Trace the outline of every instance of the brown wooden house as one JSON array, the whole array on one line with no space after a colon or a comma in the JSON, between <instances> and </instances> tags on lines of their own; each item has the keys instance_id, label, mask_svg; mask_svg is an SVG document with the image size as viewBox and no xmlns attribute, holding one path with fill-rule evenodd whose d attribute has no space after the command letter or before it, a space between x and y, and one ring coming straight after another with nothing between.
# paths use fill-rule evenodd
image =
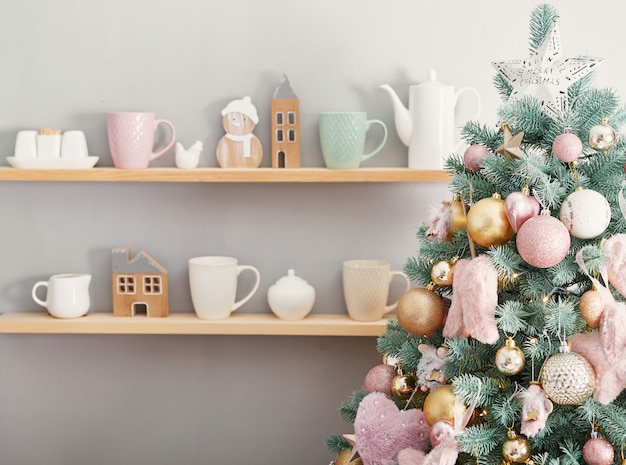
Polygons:
<instances>
[{"instance_id":1,"label":"brown wooden house","mask_svg":"<svg viewBox=\"0 0 626 465\"><path fill-rule=\"evenodd\" d=\"M113 248L112 253L112 280L113 302L113 316L133 317L137 314L144 314L148 317L167 317L169 313L168 271L146 253L142 251L130 259L130 248Z\"/></svg>"},{"instance_id":2,"label":"brown wooden house","mask_svg":"<svg viewBox=\"0 0 626 465\"><path fill-rule=\"evenodd\" d=\"M273 96L271 105L272 121L272 138L271 159L273 168L299 168L301 163L300 158L300 116L299 99L296 94L287 75L285 74L282 81L276 89Z\"/></svg>"}]
</instances>

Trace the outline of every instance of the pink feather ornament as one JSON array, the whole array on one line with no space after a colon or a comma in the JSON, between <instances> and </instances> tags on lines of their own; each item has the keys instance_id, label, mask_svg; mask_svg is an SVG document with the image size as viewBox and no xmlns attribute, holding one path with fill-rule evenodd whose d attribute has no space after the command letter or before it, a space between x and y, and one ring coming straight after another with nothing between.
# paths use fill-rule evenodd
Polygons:
<instances>
[{"instance_id":1,"label":"pink feather ornament","mask_svg":"<svg viewBox=\"0 0 626 465\"><path fill-rule=\"evenodd\" d=\"M498 304L498 278L496 269L485 254L476 258L459 260L455 266L452 301L443 330L443 337L465 337L470 336L479 341L486 344L494 344L500 339L495 318L495 310Z\"/></svg>"},{"instance_id":2,"label":"pink feather ornament","mask_svg":"<svg viewBox=\"0 0 626 465\"><path fill-rule=\"evenodd\" d=\"M522 402L522 419L520 432L528 437L533 437L541 430L545 427L547 418L553 409L553 404L546 396L545 392L539 383L535 382L531 382L530 386L517 394L517 398Z\"/></svg>"},{"instance_id":3,"label":"pink feather ornament","mask_svg":"<svg viewBox=\"0 0 626 465\"><path fill-rule=\"evenodd\" d=\"M397 457L399 452L404 449L410 447L425 451L428 445L429 427L421 410L415 409L399 410L395 403L382 393L374 392L365 396L359 405L354 424L355 431L354 438L354 449L358 454L365 465L393 465L397 463Z\"/></svg>"},{"instance_id":4,"label":"pink feather ornament","mask_svg":"<svg viewBox=\"0 0 626 465\"><path fill-rule=\"evenodd\" d=\"M626 350L626 332L622 329L626 327L626 303L615 301L609 289L605 287L596 279L589 276L592 282L604 300L604 310L601 317L599 332L575 334L570 340L572 350L586 358L594 368L596 379L593 397L596 401L606 405L612 402L626 386L626 360L623 355ZM582 256L584 249L577 253L576 259L580 267L587 273ZM602 270L601 273L606 283L606 271Z\"/></svg>"},{"instance_id":5,"label":"pink feather ornament","mask_svg":"<svg viewBox=\"0 0 626 465\"><path fill-rule=\"evenodd\" d=\"M450 231L452 220L452 208L450 202L442 202L441 206L428 223L429 227L425 237L431 242L441 242L446 239Z\"/></svg>"},{"instance_id":6,"label":"pink feather ornament","mask_svg":"<svg viewBox=\"0 0 626 465\"><path fill-rule=\"evenodd\" d=\"M604 249L605 253L608 257L608 260L606 264L608 276L608 280L622 296L626 297L626 234L616 234L611 237L605 242Z\"/></svg>"}]
</instances>

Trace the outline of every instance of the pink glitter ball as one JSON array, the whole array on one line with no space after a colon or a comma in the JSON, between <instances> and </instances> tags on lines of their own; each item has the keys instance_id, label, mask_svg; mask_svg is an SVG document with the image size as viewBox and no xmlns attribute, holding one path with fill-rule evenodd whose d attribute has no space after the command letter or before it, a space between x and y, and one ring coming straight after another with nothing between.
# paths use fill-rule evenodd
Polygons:
<instances>
[{"instance_id":1,"label":"pink glitter ball","mask_svg":"<svg viewBox=\"0 0 626 465\"><path fill-rule=\"evenodd\" d=\"M569 163L579 158L582 153L582 149L583 147L582 142L578 136L570 132L566 132L561 134L555 138L552 147L552 152L556 158L563 162Z\"/></svg>"},{"instance_id":2,"label":"pink glitter ball","mask_svg":"<svg viewBox=\"0 0 626 465\"><path fill-rule=\"evenodd\" d=\"M593 437L585 443L583 450L583 457L586 463L590 465L609 465L613 463L614 455L614 450L612 445L605 439L598 437Z\"/></svg>"},{"instance_id":3,"label":"pink glitter ball","mask_svg":"<svg viewBox=\"0 0 626 465\"><path fill-rule=\"evenodd\" d=\"M489 154L489 149L483 145L479 144L472 144L464 151L464 164L470 169L474 171L480 170L480 165L485 157Z\"/></svg>"},{"instance_id":4,"label":"pink glitter ball","mask_svg":"<svg viewBox=\"0 0 626 465\"><path fill-rule=\"evenodd\" d=\"M382 364L373 367L367 374L364 381L364 387L367 391L374 392L381 392L390 396L392 395L392 382L396 375L398 374L396 370L393 366L386 364Z\"/></svg>"},{"instance_id":5,"label":"pink glitter ball","mask_svg":"<svg viewBox=\"0 0 626 465\"><path fill-rule=\"evenodd\" d=\"M516 241L516 245L519 253L524 260L529 264L538 268L548 268L557 264L563 260L569 251L571 241L569 232L563 223L557 219L549 215L543 213L526 221L520 228L517 234Z\"/></svg>"}]
</instances>

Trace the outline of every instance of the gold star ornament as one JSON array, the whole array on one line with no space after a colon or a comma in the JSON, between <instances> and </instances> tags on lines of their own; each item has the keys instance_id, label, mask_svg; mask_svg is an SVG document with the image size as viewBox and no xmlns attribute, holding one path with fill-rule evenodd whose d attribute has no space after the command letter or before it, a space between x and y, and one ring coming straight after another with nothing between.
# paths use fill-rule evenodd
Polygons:
<instances>
[{"instance_id":1,"label":"gold star ornament","mask_svg":"<svg viewBox=\"0 0 626 465\"><path fill-rule=\"evenodd\" d=\"M511 161L515 159L521 159L524 157L524 153L520 146L525 132L520 132L513 136L511 134L510 129L505 124L503 127L504 137L504 141L502 145L496 149L496 153L503 155L507 160Z\"/></svg>"}]
</instances>

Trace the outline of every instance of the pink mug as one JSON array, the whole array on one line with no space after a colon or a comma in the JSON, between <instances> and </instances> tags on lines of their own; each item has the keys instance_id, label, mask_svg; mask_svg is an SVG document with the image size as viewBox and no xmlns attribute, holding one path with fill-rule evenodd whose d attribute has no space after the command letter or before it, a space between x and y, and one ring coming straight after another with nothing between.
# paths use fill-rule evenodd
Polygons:
<instances>
[{"instance_id":1,"label":"pink mug","mask_svg":"<svg viewBox=\"0 0 626 465\"><path fill-rule=\"evenodd\" d=\"M107 114L107 130L112 159L116 168L131 169L147 168L150 162L164 154L175 143L175 129L171 122L163 119L156 119L155 113L137 112L113 112ZM172 137L161 150L154 151L155 135L160 124L168 126Z\"/></svg>"}]
</instances>

